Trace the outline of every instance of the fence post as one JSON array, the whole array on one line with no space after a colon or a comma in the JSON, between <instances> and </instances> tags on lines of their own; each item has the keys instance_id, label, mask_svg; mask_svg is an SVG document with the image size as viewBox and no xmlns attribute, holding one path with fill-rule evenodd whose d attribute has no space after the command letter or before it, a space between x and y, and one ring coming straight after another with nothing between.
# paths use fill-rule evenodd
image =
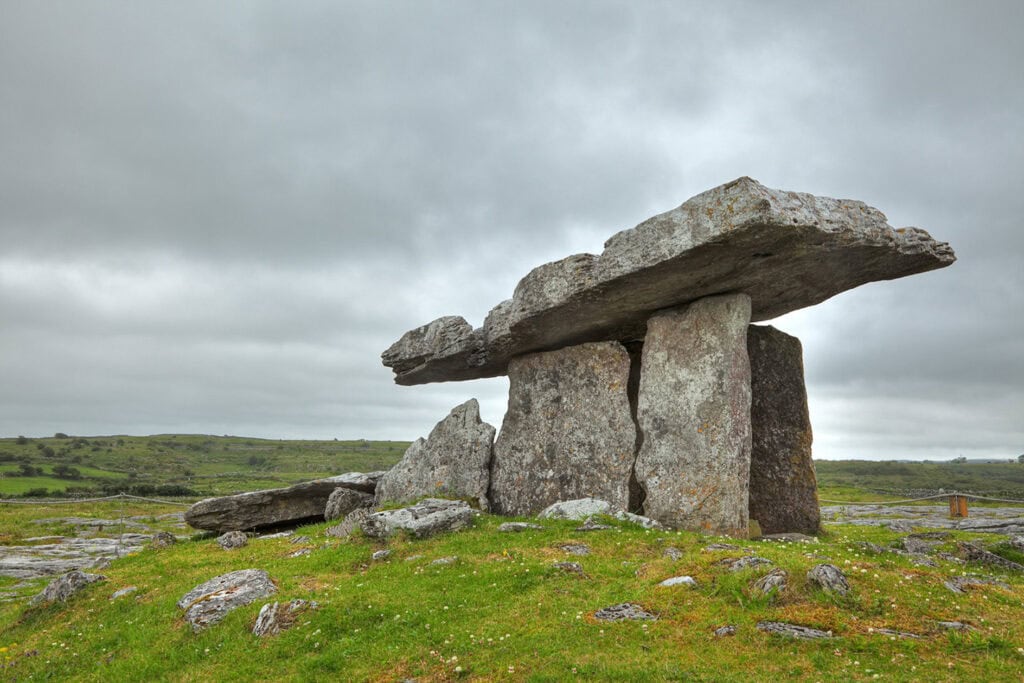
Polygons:
<instances>
[{"instance_id":1,"label":"fence post","mask_svg":"<svg viewBox=\"0 0 1024 683\"><path fill-rule=\"evenodd\" d=\"M951 495L949 498L949 513L951 518L967 518L969 514L968 510L967 497L958 495Z\"/></svg>"}]
</instances>

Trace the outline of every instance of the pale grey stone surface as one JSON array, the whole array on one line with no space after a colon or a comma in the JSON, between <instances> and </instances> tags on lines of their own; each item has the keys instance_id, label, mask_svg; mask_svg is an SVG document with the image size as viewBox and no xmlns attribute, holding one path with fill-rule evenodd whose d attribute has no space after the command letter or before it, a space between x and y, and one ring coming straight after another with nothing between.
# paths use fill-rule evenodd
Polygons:
<instances>
[{"instance_id":1,"label":"pale grey stone surface","mask_svg":"<svg viewBox=\"0 0 1024 683\"><path fill-rule=\"evenodd\" d=\"M477 399L470 400L452 409L449 415L436 424L426 439L421 438L411 444L400 461L381 478L376 491L376 503L390 502L407 503L428 496L471 499L484 511L489 509L488 492L495 428L481 420Z\"/></svg>"},{"instance_id":2,"label":"pale grey stone surface","mask_svg":"<svg viewBox=\"0 0 1024 683\"><path fill-rule=\"evenodd\" d=\"M643 440L635 465L636 478L645 493L644 514L670 527L746 537L748 530L748 486L750 462L750 372L746 339L750 313L750 298L744 294L705 298L682 309L663 312L650 317L643 348L637 417Z\"/></svg>"},{"instance_id":3,"label":"pale grey stone surface","mask_svg":"<svg viewBox=\"0 0 1024 683\"><path fill-rule=\"evenodd\" d=\"M751 378L751 448L749 502L749 517L758 521L763 534L776 534L790 532L813 534L819 532L820 520L815 472L812 457L812 432L805 387L801 344L799 340L770 326L751 325L748 329L747 344Z\"/></svg>"},{"instance_id":4,"label":"pale grey stone surface","mask_svg":"<svg viewBox=\"0 0 1024 683\"><path fill-rule=\"evenodd\" d=\"M500 532L506 532L517 533L532 530L544 530L543 526L536 524L521 522L507 522L499 525L497 530Z\"/></svg>"},{"instance_id":5,"label":"pale grey stone surface","mask_svg":"<svg viewBox=\"0 0 1024 683\"><path fill-rule=\"evenodd\" d=\"M594 614L594 618L603 621L644 620L656 620L657 616L645 610L642 606L632 603L622 603L597 610Z\"/></svg>"},{"instance_id":6,"label":"pale grey stone surface","mask_svg":"<svg viewBox=\"0 0 1024 683\"><path fill-rule=\"evenodd\" d=\"M466 502L449 500L428 498L408 507L371 513L362 520L361 527L365 534L374 538L385 538L401 530L405 531L418 538L422 538L441 533L459 530L467 527L472 523L473 511Z\"/></svg>"},{"instance_id":7,"label":"pale grey stone surface","mask_svg":"<svg viewBox=\"0 0 1024 683\"><path fill-rule=\"evenodd\" d=\"M502 302L491 311L482 327L474 331L463 318L445 317L407 333L382 355L385 365L394 369L400 385L504 375L510 358L526 353L590 341L641 339L650 313L725 292L743 292L752 298L752 320L766 320L825 300L841 292L871 281L893 279L950 265L956 259L951 248L916 228L892 229L881 212L862 203L770 189L745 176L695 196L680 206L609 238L601 255L580 254L535 268L520 281L511 300Z\"/></svg>"},{"instance_id":8,"label":"pale grey stone surface","mask_svg":"<svg viewBox=\"0 0 1024 683\"><path fill-rule=\"evenodd\" d=\"M327 500L324 512L324 520L331 521L344 517L354 510L360 508L371 507L374 503L374 496L364 492L344 487L339 487L333 490Z\"/></svg>"},{"instance_id":9,"label":"pale grey stone surface","mask_svg":"<svg viewBox=\"0 0 1024 683\"><path fill-rule=\"evenodd\" d=\"M816 565L809 570L807 574L807 578L809 582L816 585L827 593L834 593L844 596L849 593L850 587L844 574L839 568L831 564L824 563Z\"/></svg>"},{"instance_id":10,"label":"pale grey stone surface","mask_svg":"<svg viewBox=\"0 0 1024 683\"><path fill-rule=\"evenodd\" d=\"M77 593L87 586L93 583L106 580L105 576L87 573L77 570L73 570L53 580L38 594L30 600L30 605L46 604L56 602L65 602L73 595Z\"/></svg>"},{"instance_id":11,"label":"pale grey stone surface","mask_svg":"<svg viewBox=\"0 0 1024 683\"><path fill-rule=\"evenodd\" d=\"M672 577L664 580L659 583L658 586L669 587L683 585L691 587L697 587L697 582L693 577L686 575L688 576L682 576Z\"/></svg>"},{"instance_id":12,"label":"pale grey stone surface","mask_svg":"<svg viewBox=\"0 0 1024 683\"><path fill-rule=\"evenodd\" d=\"M217 538L218 545L225 550L232 550L246 546L248 543L248 538L244 532L238 531L231 531L223 534Z\"/></svg>"},{"instance_id":13,"label":"pale grey stone surface","mask_svg":"<svg viewBox=\"0 0 1024 683\"><path fill-rule=\"evenodd\" d=\"M266 604L261 608L252 630L253 635L260 637L275 635L291 627L299 615L311 609L317 609L318 605L315 601L308 601L300 599L296 599L286 603L275 602Z\"/></svg>"},{"instance_id":14,"label":"pale grey stone surface","mask_svg":"<svg viewBox=\"0 0 1024 683\"><path fill-rule=\"evenodd\" d=\"M220 621L232 610L273 594L276 588L266 571L254 569L244 569L221 575L199 585L184 595L177 603L178 608L185 611L185 621L197 632Z\"/></svg>"},{"instance_id":15,"label":"pale grey stone surface","mask_svg":"<svg viewBox=\"0 0 1024 683\"><path fill-rule=\"evenodd\" d=\"M138 588L135 586L129 586L124 588L123 588L116 591L110 596L110 600L115 600L138 591Z\"/></svg>"},{"instance_id":16,"label":"pale grey stone surface","mask_svg":"<svg viewBox=\"0 0 1024 683\"><path fill-rule=\"evenodd\" d=\"M755 592L766 594L773 592L781 592L786 588L788 580L788 574L785 570L776 568L753 583L752 588Z\"/></svg>"},{"instance_id":17,"label":"pale grey stone surface","mask_svg":"<svg viewBox=\"0 0 1024 683\"><path fill-rule=\"evenodd\" d=\"M322 520L328 498L335 489L340 487L349 488L373 494L382 472L368 473L350 473L311 481L284 488L264 490L222 497L205 499L194 504L185 514L185 521L194 528L223 532L227 531L256 529L283 524L294 524Z\"/></svg>"},{"instance_id":18,"label":"pale grey stone surface","mask_svg":"<svg viewBox=\"0 0 1024 683\"><path fill-rule=\"evenodd\" d=\"M551 504L540 512L537 517L543 519L570 520L581 521L593 515L604 514L609 515L613 513L612 505L608 501L594 498L581 498L572 500L564 500Z\"/></svg>"},{"instance_id":19,"label":"pale grey stone surface","mask_svg":"<svg viewBox=\"0 0 1024 683\"><path fill-rule=\"evenodd\" d=\"M833 637L832 632L803 626L780 622L762 621L757 624L756 628L761 631L787 637L798 639L828 639Z\"/></svg>"},{"instance_id":20,"label":"pale grey stone surface","mask_svg":"<svg viewBox=\"0 0 1024 683\"><path fill-rule=\"evenodd\" d=\"M627 394L630 366L629 356L622 344L608 342L586 344L514 358L509 367L510 392L509 402L502 429L495 443L491 475L490 501L492 512L511 515L532 515L559 501L588 497L604 499L616 510L628 509L630 476L635 456L636 433Z\"/></svg>"},{"instance_id":21,"label":"pale grey stone surface","mask_svg":"<svg viewBox=\"0 0 1024 683\"><path fill-rule=\"evenodd\" d=\"M326 535L342 538L348 538L355 530L360 529L363 522L373 511L369 508L358 508L350 513L339 523L325 530Z\"/></svg>"}]
</instances>

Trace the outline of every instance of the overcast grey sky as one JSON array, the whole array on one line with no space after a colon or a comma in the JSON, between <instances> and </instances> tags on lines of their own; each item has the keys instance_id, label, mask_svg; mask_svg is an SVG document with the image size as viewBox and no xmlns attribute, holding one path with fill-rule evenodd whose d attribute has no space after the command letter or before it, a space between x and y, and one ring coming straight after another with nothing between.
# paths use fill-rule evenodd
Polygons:
<instances>
[{"instance_id":1,"label":"overcast grey sky","mask_svg":"<svg viewBox=\"0 0 1024 683\"><path fill-rule=\"evenodd\" d=\"M860 288L773 323L803 340L817 457L902 458L1009 457L1024 453L1024 173L1024 3L1016 2L390 2L0 2L0 434L225 433L274 438L414 438L424 434L457 403L478 396L488 422L501 423L508 383L502 379L410 387L395 387L378 354L406 330L442 315L461 314L476 326L533 266L580 251L599 252L605 238L712 187L746 174L771 187L862 200L884 211L894 226L915 225L952 244L960 260L948 269Z\"/></svg>"}]
</instances>

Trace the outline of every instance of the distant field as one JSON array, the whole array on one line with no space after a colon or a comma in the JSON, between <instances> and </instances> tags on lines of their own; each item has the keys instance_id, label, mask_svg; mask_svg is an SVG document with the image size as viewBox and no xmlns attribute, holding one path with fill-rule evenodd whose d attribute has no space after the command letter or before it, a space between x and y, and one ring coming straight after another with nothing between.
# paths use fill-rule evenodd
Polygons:
<instances>
[{"instance_id":1,"label":"distant field","mask_svg":"<svg viewBox=\"0 0 1024 683\"><path fill-rule=\"evenodd\" d=\"M143 494L207 496L273 487L346 472L385 469L397 462L409 444L395 441L286 441L227 436L189 435L156 435L143 437L129 436L18 438L0 439L0 496L18 496L33 491L41 495L78 494L86 495L123 490ZM54 468L61 466L77 469L78 478L53 477ZM23 464L42 469L42 475L24 477L16 475Z\"/></svg>"},{"instance_id":2,"label":"distant field","mask_svg":"<svg viewBox=\"0 0 1024 683\"><path fill-rule=\"evenodd\" d=\"M815 462L820 497L847 500L855 500L915 497L943 491L958 491L1005 498L1024 499L1024 463L914 462L838 461L820 460Z\"/></svg>"}]
</instances>

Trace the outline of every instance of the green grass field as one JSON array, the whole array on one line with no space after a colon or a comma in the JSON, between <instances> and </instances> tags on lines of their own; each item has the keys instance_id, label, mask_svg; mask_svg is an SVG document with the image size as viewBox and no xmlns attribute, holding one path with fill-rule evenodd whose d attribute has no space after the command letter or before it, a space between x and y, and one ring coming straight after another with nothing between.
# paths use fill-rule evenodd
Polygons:
<instances>
[{"instance_id":1,"label":"green grass field","mask_svg":"<svg viewBox=\"0 0 1024 683\"><path fill-rule=\"evenodd\" d=\"M68 492L83 494L173 485L192 491L195 496L220 495L280 486L351 471L369 471L388 468L398 461L408 446L408 442L364 441L265 440L241 437L194 435L158 435L141 437L124 436L17 439L0 439L0 497L22 495L33 489L45 488L50 495ZM62 479L51 476L54 466L71 466L80 472L81 479ZM47 477L14 477L21 463L41 468Z\"/></svg>"},{"instance_id":2,"label":"green grass field","mask_svg":"<svg viewBox=\"0 0 1024 683\"><path fill-rule=\"evenodd\" d=\"M716 562L742 552L701 550L714 539L684 532L650 532L616 521L611 531L580 533L573 522L547 522L545 531L521 534L498 533L499 518L481 515L470 530L426 540L392 539L387 561L371 561L372 552L386 546L362 537L341 541L324 536L325 523L298 530L311 539L297 547L286 538L255 540L239 551L224 552L209 538L120 559L103 572L109 580L91 586L67 603L28 609L23 601L0 604L0 661L3 680L132 681L290 680L417 681L874 681L1019 681L1024 674L1024 577L1008 575L1009 590L991 587L956 596L941 585L944 580L968 569L940 559L938 568L916 567L900 556L863 551L860 541L888 544L899 536L882 528L828 527L819 545L739 542L789 572L791 584L783 593L768 597L754 595L749 584L766 569L730 573ZM232 612L222 623L196 635L184 624L175 602L192 587L214 576L241 568L265 568L279 586L275 600L312 599L321 605L281 635L257 640L249 631L263 600ZM807 583L806 570L825 558L846 570L853 590L848 598L829 597ZM762 619L786 621L833 631L833 640L800 642L764 634L754 627ZM634 601L660 617L654 622L603 623L592 617L597 608ZM24 524L36 512L0 506L4 526ZM657 586L664 578L686 574L698 579L698 589ZM969 633L946 633L936 626L939 620L963 620L977 629ZM564 560L581 562L587 578L554 570L551 563ZM570 542L589 544L590 556L568 556L557 546ZM876 632L880 627L919 633L922 639L893 638ZM714 638L713 629L728 623L738 627L735 637ZM109 595L125 586L138 586L138 593L111 602ZM684 551L681 561L663 556L668 545ZM986 538L957 532L942 548L953 551L955 538ZM454 565L432 566L430 560L455 555ZM89 514L112 516L113 510L96 503ZM298 547L311 548L308 557L288 557ZM14 580L0 580L0 592L11 590ZM155 515L170 509L137 505Z\"/></svg>"}]
</instances>

